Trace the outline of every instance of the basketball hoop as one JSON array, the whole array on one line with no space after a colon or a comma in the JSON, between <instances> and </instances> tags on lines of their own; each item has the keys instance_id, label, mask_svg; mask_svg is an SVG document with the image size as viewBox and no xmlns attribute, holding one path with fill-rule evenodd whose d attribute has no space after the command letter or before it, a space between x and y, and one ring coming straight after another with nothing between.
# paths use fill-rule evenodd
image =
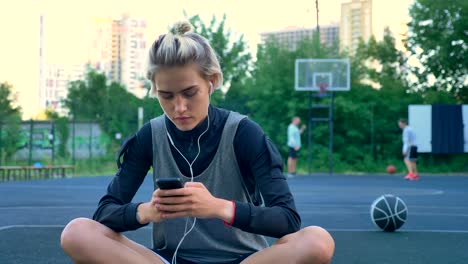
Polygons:
<instances>
[{"instance_id":1,"label":"basketball hoop","mask_svg":"<svg viewBox=\"0 0 468 264\"><path fill-rule=\"evenodd\" d=\"M321 98L322 97L327 95L327 91L328 85L327 83L318 83L317 86L319 87L318 94Z\"/></svg>"}]
</instances>

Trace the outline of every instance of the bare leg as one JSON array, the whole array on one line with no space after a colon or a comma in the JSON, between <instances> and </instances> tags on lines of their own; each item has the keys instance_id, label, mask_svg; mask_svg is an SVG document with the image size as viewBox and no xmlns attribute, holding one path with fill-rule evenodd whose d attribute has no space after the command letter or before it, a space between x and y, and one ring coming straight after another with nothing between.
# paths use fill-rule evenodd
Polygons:
<instances>
[{"instance_id":1,"label":"bare leg","mask_svg":"<svg viewBox=\"0 0 468 264\"><path fill-rule=\"evenodd\" d=\"M280 239L272 246L256 253L250 256L241 263L244 264L281 263L302 264L326 264L330 263L333 255L335 246L334 241L330 234L322 228L314 226L309 226L295 233L287 235Z\"/></svg>"},{"instance_id":2,"label":"bare leg","mask_svg":"<svg viewBox=\"0 0 468 264\"><path fill-rule=\"evenodd\" d=\"M408 173L414 173L413 170L412 165L410 160L406 159L405 158L404 162L408 171Z\"/></svg>"},{"instance_id":3,"label":"bare leg","mask_svg":"<svg viewBox=\"0 0 468 264\"><path fill-rule=\"evenodd\" d=\"M63 249L71 258L76 263L142 263L163 264L162 260L149 249L133 241L103 225L93 220L85 218L78 218L71 221L64 229L61 236L61 245Z\"/></svg>"},{"instance_id":4,"label":"bare leg","mask_svg":"<svg viewBox=\"0 0 468 264\"><path fill-rule=\"evenodd\" d=\"M287 165L288 169L288 173L292 173L292 168L293 158L289 157L288 156Z\"/></svg>"},{"instance_id":5,"label":"bare leg","mask_svg":"<svg viewBox=\"0 0 468 264\"><path fill-rule=\"evenodd\" d=\"M415 161L411 161L412 170L415 175L419 174L418 173L417 167L417 163Z\"/></svg>"},{"instance_id":6,"label":"bare leg","mask_svg":"<svg viewBox=\"0 0 468 264\"><path fill-rule=\"evenodd\" d=\"M296 171L297 159L295 158L291 158L291 173L296 173Z\"/></svg>"}]
</instances>

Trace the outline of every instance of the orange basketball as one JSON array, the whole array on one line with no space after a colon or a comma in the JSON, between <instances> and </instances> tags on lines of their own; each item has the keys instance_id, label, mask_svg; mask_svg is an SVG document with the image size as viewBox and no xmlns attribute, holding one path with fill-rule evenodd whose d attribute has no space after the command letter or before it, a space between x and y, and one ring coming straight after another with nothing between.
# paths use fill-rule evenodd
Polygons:
<instances>
[{"instance_id":1,"label":"orange basketball","mask_svg":"<svg viewBox=\"0 0 468 264\"><path fill-rule=\"evenodd\" d=\"M396 172L396 167L393 165L388 165L386 169L387 173L392 174Z\"/></svg>"}]
</instances>

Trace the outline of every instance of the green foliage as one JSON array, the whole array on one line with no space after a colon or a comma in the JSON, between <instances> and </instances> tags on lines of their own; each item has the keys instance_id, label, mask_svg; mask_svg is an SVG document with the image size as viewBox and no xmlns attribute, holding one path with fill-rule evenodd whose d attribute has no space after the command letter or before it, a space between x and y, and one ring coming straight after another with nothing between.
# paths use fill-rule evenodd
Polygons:
<instances>
[{"instance_id":1,"label":"green foliage","mask_svg":"<svg viewBox=\"0 0 468 264\"><path fill-rule=\"evenodd\" d=\"M108 84L105 75L90 70L86 76L86 79L77 81L70 84L68 96L63 102L70 110L70 112L76 120L89 121L97 121L103 130L111 140L109 152L115 152L122 141L115 138L116 134L121 134L123 138L130 136L138 130L138 107L144 106L150 113L160 114L159 107L155 100L147 98L142 100L138 98L128 91L121 84L115 83ZM150 106L150 102L155 104Z\"/></svg>"},{"instance_id":2,"label":"green foliage","mask_svg":"<svg viewBox=\"0 0 468 264\"><path fill-rule=\"evenodd\" d=\"M46 117L54 123L54 128L55 132L54 133L59 142L57 151L58 157L66 158L70 155L67 151L67 143L70 135L69 122L68 118L60 116L55 112L51 110L46 110Z\"/></svg>"},{"instance_id":3,"label":"green foliage","mask_svg":"<svg viewBox=\"0 0 468 264\"><path fill-rule=\"evenodd\" d=\"M214 93L210 101L215 105L241 112L249 111L246 107L247 95L244 89L244 83L251 69L251 55L248 50L247 44L243 38L243 35L237 36L230 30L225 28L226 18L225 14L219 23L217 19L214 15L209 24L205 24L197 14L189 18L190 23L194 26L194 31L203 36L208 40L217 54L220 62L224 80L224 87L227 91L226 94L219 93Z\"/></svg>"},{"instance_id":4,"label":"green foliage","mask_svg":"<svg viewBox=\"0 0 468 264\"><path fill-rule=\"evenodd\" d=\"M468 27L468 2L456 0L416 0L410 9L411 22L408 24L409 30L407 42L407 46L412 55L418 58L422 66L415 66L412 71L418 78L418 82L421 83L421 89L430 90L444 90L448 91L456 97L460 103L468 103L468 93L466 85L466 80L468 72L468 62L467 35L466 30ZM427 77L432 74L436 80L434 86L429 83Z\"/></svg>"},{"instance_id":5,"label":"green foliage","mask_svg":"<svg viewBox=\"0 0 468 264\"><path fill-rule=\"evenodd\" d=\"M20 139L21 108L15 106L16 100L16 95L12 91L12 86L7 83L0 83L0 164L3 164L10 159L10 158L16 151L18 147L18 143Z\"/></svg>"},{"instance_id":6,"label":"green foliage","mask_svg":"<svg viewBox=\"0 0 468 264\"><path fill-rule=\"evenodd\" d=\"M458 2L458 8L454 0L444 1L445 6L439 1L417 0L411 10L413 20L410 24L411 33L408 38L408 47L423 63L423 69L410 69L403 53L395 49L395 40L390 31L386 28L382 42L372 38L367 42L361 42L351 60L351 92L335 93L334 102L334 157L335 171L351 173L360 172L385 172L385 166L395 164L400 173L405 170L401 155L401 131L397 125L398 118L408 116L407 109L409 104L449 104L465 102L468 94L466 87L461 87L457 81L466 71L466 42L463 50L459 50L458 40L467 39L459 34L461 24L466 29L466 3ZM226 15L220 21L213 16L209 24L204 24L198 15L189 18L196 31L208 39L219 56L224 76L226 93L218 92L211 97L212 104L246 114L261 125L266 134L275 142L282 154L286 158L286 130L293 116L299 116L306 125L309 115L310 93L294 91L294 72L295 60L299 58L341 58L346 56L338 52L338 44L330 48L321 45L317 35L310 39L304 39L295 50L290 50L273 40L258 46L255 63L252 59L242 35L237 36L225 27ZM103 137L112 142L106 156L90 160L76 161L76 175L110 174L115 170L114 153L120 141L115 139L115 134L120 133L125 138L138 130L137 109L143 106L145 122L163 113L157 99L147 97L140 99L128 92L121 84L109 82L103 74L90 71L83 80L71 83L65 104L75 120L88 121L97 121L105 133ZM299 172L307 173L309 153L312 158L312 171L328 171L329 152L328 147L329 129L327 123L314 123L313 127L309 125L303 136L303 148L300 153ZM420 169L424 172L467 172L466 155L450 156L441 156L422 154L420 160ZM1 84L0 89L0 122L18 122L19 109L13 107L14 103L8 84ZM429 73L437 77L437 89L425 83L423 87L414 87L407 81L410 74L415 74L422 80L426 80ZM67 119L53 116L60 142L66 142L69 135ZM20 133L15 128L0 126L0 146L5 156L5 137L13 138ZM59 162L70 163L64 147L59 147ZM313 98L312 104L327 104L331 98ZM313 110L314 117L327 117L327 111ZM307 136L311 131L312 147L310 153ZM20 142L11 138L7 142ZM4 119L8 112L10 119ZM17 147L12 144L12 150Z\"/></svg>"},{"instance_id":7,"label":"green foliage","mask_svg":"<svg viewBox=\"0 0 468 264\"><path fill-rule=\"evenodd\" d=\"M332 57L337 54L336 50L321 47L319 42L305 39L299 44L297 49L293 51L281 46L274 38L263 45L259 45L257 52L257 60L254 65L254 70L251 77L246 83L246 91L249 95L249 99L247 105L250 110L249 114L252 119L258 122L285 155L287 149L285 145L286 139L285 131L293 116L298 116L305 121L308 119L308 111L309 93L297 92L294 89L294 70L295 60L301 58L321 58Z\"/></svg>"},{"instance_id":8,"label":"green foliage","mask_svg":"<svg viewBox=\"0 0 468 264\"><path fill-rule=\"evenodd\" d=\"M0 83L0 122L5 120L3 119L7 117L21 114L20 110L22 110L18 107L14 106L15 102L17 101L16 94L14 94L12 90L13 88L10 84L6 83Z\"/></svg>"}]
</instances>

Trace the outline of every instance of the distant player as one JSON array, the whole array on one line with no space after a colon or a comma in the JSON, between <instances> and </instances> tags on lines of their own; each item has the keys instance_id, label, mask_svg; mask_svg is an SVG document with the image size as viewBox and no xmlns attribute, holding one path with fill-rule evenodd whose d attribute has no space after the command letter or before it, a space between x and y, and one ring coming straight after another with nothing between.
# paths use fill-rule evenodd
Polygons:
<instances>
[{"instance_id":1,"label":"distant player","mask_svg":"<svg viewBox=\"0 0 468 264\"><path fill-rule=\"evenodd\" d=\"M408 170L408 174L404 178L408 180L419 180L416 161L417 161L417 154L416 135L412 128L408 124L406 119L401 118L398 122L399 127L403 130L402 135L403 144L402 153L404 157L404 162Z\"/></svg>"},{"instance_id":2,"label":"distant player","mask_svg":"<svg viewBox=\"0 0 468 264\"><path fill-rule=\"evenodd\" d=\"M296 169L297 163L298 153L301 147L301 135L307 126L303 125L300 129L298 127L301 122L300 118L296 116L292 120L291 124L288 126L287 135L287 144L289 149L288 154L288 159L287 163L288 171L288 177L294 177L296 173Z\"/></svg>"}]
</instances>

